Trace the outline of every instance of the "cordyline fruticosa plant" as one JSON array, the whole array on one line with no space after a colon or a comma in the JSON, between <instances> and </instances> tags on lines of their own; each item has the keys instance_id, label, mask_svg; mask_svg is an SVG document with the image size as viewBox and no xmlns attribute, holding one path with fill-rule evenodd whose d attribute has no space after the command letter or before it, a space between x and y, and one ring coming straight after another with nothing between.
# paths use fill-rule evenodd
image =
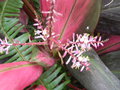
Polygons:
<instances>
[{"instance_id":1,"label":"cordyline fruticosa plant","mask_svg":"<svg viewBox=\"0 0 120 90\"><path fill-rule=\"evenodd\" d=\"M0 39L0 50L1 54L0 59L2 60L7 58L7 61L4 61L5 64L0 64L0 88L3 90L7 90L9 87L9 90L22 90L26 88L30 89L37 88L34 90L62 90L69 82L69 78L68 80L66 75L61 68L63 68L54 64L60 61L64 64L68 65L71 61L72 63L70 67L73 69L78 69L81 73L84 69L84 71L89 72L90 70L89 65L90 67L90 62L89 62L91 58L85 54L87 51L91 50L91 46L96 48L103 44L101 37L89 35L92 34L98 19L100 10L101 0L32 0L1 0L0 5L0 33L5 37ZM43 68L46 68L46 72L43 72ZM28 18L30 23L26 23ZM24 16L25 12L27 15ZM36 82L33 84L31 83ZM21 8L21 13L20 11Z\"/></svg>"}]
</instances>

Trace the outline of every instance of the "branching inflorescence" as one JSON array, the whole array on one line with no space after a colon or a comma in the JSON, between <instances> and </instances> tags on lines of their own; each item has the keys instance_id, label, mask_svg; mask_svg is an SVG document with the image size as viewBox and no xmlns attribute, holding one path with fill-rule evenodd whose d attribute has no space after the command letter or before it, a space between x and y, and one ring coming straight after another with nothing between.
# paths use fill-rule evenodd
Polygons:
<instances>
[{"instance_id":1,"label":"branching inflorescence","mask_svg":"<svg viewBox=\"0 0 120 90\"><path fill-rule=\"evenodd\" d=\"M90 60L88 56L84 56L83 53L84 53L90 49L91 47L92 46L96 48L100 46L101 44L103 47L103 41L101 41L101 37L97 37L96 35L96 37L90 36L90 35L86 33L82 35L80 34L81 35L77 34L75 34L77 35L73 34L73 41L67 40L69 41L65 44L62 44L59 40L55 40L54 37L59 35L54 35L56 34L52 32L52 34L49 33L51 33L51 29L54 27L53 23L57 21L57 17L56 19L55 16L62 16L62 14L58 12L55 9L54 11L54 6L56 1L54 0L46 0L51 3L50 11L42 11L43 14L47 14L48 17L46 18L47 22L46 23L46 27L43 29L37 30L39 31L36 31L41 33L36 33L40 35L36 37L39 37L45 41L48 40L49 36L51 38L50 40L58 46L58 48L64 51L63 58L68 54L69 54L69 57L66 63L67 65L71 60L72 62L72 66L70 67L75 68L79 68L81 67L80 71L83 71L84 68L86 68L86 70L89 70L89 67L88 66L90 65L89 60ZM41 24L40 22L40 25L38 20L38 26L42 25ZM46 37L46 39L42 38L45 37ZM50 46L53 47L53 44Z\"/></svg>"},{"instance_id":2,"label":"branching inflorescence","mask_svg":"<svg viewBox=\"0 0 120 90\"><path fill-rule=\"evenodd\" d=\"M52 32L53 27L54 27L53 23L57 21L56 15L57 16L62 16L62 14L58 12L54 9L54 7L56 0L45 0L51 4L49 10L50 11L42 11L42 14L46 14L47 16L46 20L46 24L44 28L42 25L42 21L41 23L38 19L35 19L36 24L35 22L34 26L37 26L37 29L39 30L35 31L35 35L39 35L40 36L35 36L35 38L40 38L44 41L48 40L48 38L52 37L50 36L54 36L54 34L56 33Z\"/></svg>"},{"instance_id":3,"label":"branching inflorescence","mask_svg":"<svg viewBox=\"0 0 120 90\"><path fill-rule=\"evenodd\" d=\"M43 22L41 21L37 18L35 20L36 23L32 25L37 27L37 30L35 32L35 39L38 38L42 39L42 42L30 43L17 43L9 44L7 41L7 39L3 40L3 41L0 39L1 44L0 47L1 52L5 51L7 55L9 49L11 45L15 46L20 45L49 45L50 43L48 41L52 42L51 46L50 44L50 49L54 49L54 45L57 46L58 50L63 50L64 52L62 58L66 58L64 57L69 56L67 62L66 60L66 64L69 64L69 62L73 62L72 63L71 69L72 68L78 69L81 68L80 71L83 71L84 69L89 70L89 65L90 65L89 61L90 59L87 55L83 55L85 52L91 49L91 45L92 46L96 48L100 46L101 44L103 47L103 41L101 41L101 37L96 37L98 36L94 37L89 35L90 34L84 33L83 35L81 34L77 34L73 33L73 37L72 41L68 40L67 41L67 42L63 44L59 41L61 40L57 40L54 38L60 35L56 35L53 31L52 33L53 26L54 27L53 23L57 21L56 15L57 16L62 16L62 14L58 12L54 9L54 6L56 1L54 0L47 0L45 1L50 2L51 6L50 7L50 11L42 11L42 13L47 14L47 17L45 21L46 21L46 25L44 26L43 27Z\"/></svg>"},{"instance_id":4,"label":"branching inflorescence","mask_svg":"<svg viewBox=\"0 0 120 90\"><path fill-rule=\"evenodd\" d=\"M94 46L96 48L100 46L101 44L103 47L103 41L101 41L101 37L96 37L98 36L94 37L89 35L90 34L84 33L83 35L79 34L80 35L76 34L77 35L73 34L73 41L68 40L67 44L66 45L65 44L63 48L65 51L63 55L64 58L68 53L69 55L69 57L66 63L67 65L72 59L72 66L70 67L75 68L80 68L81 66L81 70L79 71L83 71L84 68L86 68L86 70L89 70L89 67L87 67L91 64L89 62L90 58L88 56L84 55L83 54L91 49L91 46Z\"/></svg>"},{"instance_id":5,"label":"branching inflorescence","mask_svg":"<svg viewBox=\"0 0 120 90\"><path fill-rule=\"evenodd\" d=\"M8 54L9 49L12 44L9 44L7 40L7 38L5 38L5 40L0 39L0 53L6 52L4 53Z\"/></svg>"}]
</instances>

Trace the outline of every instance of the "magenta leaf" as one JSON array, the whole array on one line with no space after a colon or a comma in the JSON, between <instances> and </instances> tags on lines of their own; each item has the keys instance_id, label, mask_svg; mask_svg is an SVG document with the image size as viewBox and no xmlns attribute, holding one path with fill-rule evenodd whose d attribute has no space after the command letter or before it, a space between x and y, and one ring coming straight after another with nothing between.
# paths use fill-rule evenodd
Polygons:
<instances>
[{"instance_id":1,"label":"magenta leaf","mask_svg":"<svg viewBox=\"0 0 120 90\"><path fill-rule=\"evenodd\" d=\"M35 85L31 87L26 90L47 90L45 86L41 85L37 85L39 86Z\"/></svg>"},{"instance_id":2,"label":"magenta leaf","mask_svg":"<svg viewBox=\"0 0 120 90\"><path fill-rule=\"evenodd\" d=\"M26 26L28 23L28 17L24 10L22 8L21 10L19 18L20 22L21 23ZM25 28L22 28L24 29L20 32L24 32L29 31Z\"/></svg>"},{"instance_id":3,"label":"magenta leaf","mask_svg":"<svg viewBox=\"0 0 120 90\"><path fill-rule=\"evenodd\" d=\"M40 4L40 10L43 11L49 11L50 9L50 3L46 1L48 0L39 0ZM48 16L45 14L43 14L43 17L46 18Z\"/></svg>"},{"instance_id":4,"label":"magenta leaf","mask_svg":"<svg viewBox=\"0 0 120 90\"><path fill-rule=\"evenodd\" d=\"M3 90L9 90L7 89L12 90L23 90L23 89L31 84L39 78L42 73L43 69L42 67L37 64L24 61L20 61L22 62L16 62L12 63L2 64L0 66L0 81L1 79L0 84L0 88Z\"/></svg>"},{"instance_id":5,"label":"magenta leaf","mask_svg":"<svg viewBox=\"0 0 120 90\"><path fill-rule=\"evenodd\" d=\"M56 0L54 6L54 10L56 14L62 14L62 16L57 15L53 14L53 18L54 16L56 20L56 22L53 22L53 28L52 32L57 33L55 34L61 35L56 39L60 39L63 43L65 43L67 39L71 39L73 33L75 33L78 29L79 31L79 33L88 32L93 32L94 29L96 25L99 15L101 3L101 0L97 1L99 0L68 0L70 1L64 0ZM45 0L40 0L41 6L41 11L49 11L50 3ZM94 9L93 7L94 5ZM43 15L45 15L44 13ZM44 6L45 5L47 6Z\"/></svg>"},{"instance_id":6,"label":"magenta leaf","mask_svg":"<svg viewBox=\"0 0 120 90\"><path fill-rule=\"evenodd\" d=\"M112 35L112 37L111 35L108 41L104 43L104 46L102 46L95 50L97 51L99 55L110 52L115 51L120 49L120 36L116 35Z\"/></svg>"},{"instance_id":7,"label":"magenta leaf","mask_svg":"<svg viewBox=\"0 0 120 90\"><path fill-rule=\"evenodd\" d=\"M44 67L49 67L54 65L55 63L55 59L51 56L50 55L47 51L43 50L40 51L38 48L34 48L33 53L32 51L32 56L30 61L33 62L35 62L43 66Z\"/></svg>"},{"instance_id":8,"label":"magenta leaf","mask_svg":"<svg viewBox=\"0 0 120 90\"><path fill-rule=\"evenodd\" d=\"M20 17L19 18L21 23L24 25L27 25L28 23L28 17L24 10L22 9L21 8Z\"/></svg>"},{"instance_id":9,"label":"magenta leaf","mask_svg":"<svg viewBox=\"0 0 120 90\"><path fill-rule=\"evenodd\" d=\"M42 85L38 85L40 86L38 86L33 90L48 90Z\"/></svg>"}]
</instances>

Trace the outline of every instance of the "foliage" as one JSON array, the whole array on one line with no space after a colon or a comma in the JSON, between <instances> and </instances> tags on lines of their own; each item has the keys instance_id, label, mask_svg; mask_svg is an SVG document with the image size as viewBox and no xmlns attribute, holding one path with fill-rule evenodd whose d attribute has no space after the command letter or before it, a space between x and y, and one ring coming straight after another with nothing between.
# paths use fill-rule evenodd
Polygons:
<instances>
[{"instance_id":1,"label":"foliage","mask_svg":"<svg viewBox=\"0 0 120 90\"><path fill-rule=\"evenodd\" d=\"M23 2L22 4L21 0L5 0L4 4L3 2L1 2L0 3L2 3L2 9L0 15L0 32L4 34L5 36L9 41L9 43L13 43L17 41L17 42L24 43L28 41L30 35L28 34L30 33L26 33L22 35L19 35L20 32L24 27L25 26L20 23L19 22L19 17L18 17L20 12L20 8L22 8ZM30 54L31 56L30 52L32 51L33 47L34 46L12 46L9 51L9 54L5 54L1 55L0 60L5 59L3 58L12 57L7 61L5 62L9 63L7 62L20 61L26 61L30 59ZM11 2L15 2L14 4Z\"/></svg>"},{"instance_id":2,"label":"foliage","mask_svg":"<svg viewBox=\"0 0 120 90\"><path fill-rule=\"evenodd\" d=\"M10 64L12 62L27 61L27 63L31 63L37 65L40 61L40 67L45 66L43 65L47 63L46 67L47 66L52 66L49 70L43 70L45 71L40 77L32 86L35 85L41 85L45 86L48 90L63 90L70 81L67 76L65 72L66 71L61 70L65 68L56 65L56 63L53 67L52 65L59 59L61 59L62 63L63 63L66 58L68 59L66 63L67 65L65 66L69 67L69 62L71 63L71 60L73 64L72 67L72 71L71 68L70 67L70 72L73 72L75 76L81 72L74 73L74 72L73 68L77 68L82 67L80 68L82 69L78 71L83 71L84 68L87 67L86 70L89 70L88 65L89 67L90 63L93 65L91 69L91 73L94 74L90 77L100 76L99 75L103 76L103 79L99 79L103 82L105 78L107 78L106 82L109 86L111 83L114 84L118 85L117 84L110 81L118 80L111 74L112 73L108 70L109 75L107 75L106 70L105 72L103 68L101 68L102 66L105 68L104 64L99 63L100 58L99 60L99 58L95 56L96 54L91 55L91 57L93 57L98 60L98 62L94 61L95 60L89 62L88 64L89 58L89 57L85 55L87 57L84 57L85 52L87 52L91 50L91 46L94 46L96 49L99 45L103 45L103 41L101 41L101 36L100 38L97 36L95 37L85 33L86 32L94 34L93 33L95 28L99 17L99 15L101 8L101 1L103 0L69 0L69 5L67 0L62 0L21 0L2 0L4 1L0 1L0 31L4 36L5 40L0 39L0 45L2 50L2 45L5 45L6 49L10 44L9 54L2 53L0 57L0 60L5 60L3 59L9 58L4 62ZM20 15L21 10L19 9L21 9L26 12L26 14L30 17L25 17L23 20L24 23L24 19L29 18L29 22L26 26L31 28L32 29L24 31L25 27L21 22L20 20L21 14ZM34 54L33 49L37 49L35 53ZM86 82L85 85L88 89L89 84L87 87L87 83ZM81 33L83 34L77 34L75 35L76 32ZM79 77L77 77L78 81L80 81ZM88 71L87 74L91 75ZM110 76L114 78L107 77L108 76ZM33 28L30 27L37 26ZM33 59L32 61L33 57L34 55L34 61ZM52 63L51 65L52 61L53 59L53 64ZM31 77L31 79L33 78L35 77ZM112 86L111 84L111 88L113 88ZM34 22L34 25L30 25L33 24ZM93 71L96 70L96 72ZM63 56L61 55L64 54ZM95 73L98 72L97 74ZM91 84L90 87L92 86Z\"/></svg>"},{"instance_id":3,"label":"foliage","mask_svg":"<svg viewBox=\"0 0 120 90\"><path fill-rule=\"evenodd\" d=\"M64 88L70 81L67 76L66 73L61 73L61 71L62 67L61 67L56 64L55 65L51 67L51 68L44 72L38 80L39 81L35 81L37 82L32 85L40 85L38 84L44 85L47 89L48 90L63 90Z\"/></svg>"},{"instance_id":4,"label":"foliage","mask_svg":"<svg viewBox=\"0 0 120 90\"><path fill-rule=\"evenodd\" d=\"M25 43L29 41L30 34L29 33L25 33L21 35L20 36L20 31L24 28L24 24L23 26L19 21L20 8L22 8L23 2L22 4L21 0L5 0L4 2L0 2L1 7L0 10L1 8L0 17L0 32L6 37L7 37L9 43L17 43L15 42L21 43ZM26 61L30 60L32 49L33 51L34 46L20 45L16 46L11 46L9 50L9 53L7 54L2 54L0 58L0 60L2 60L6 58L10 58L4 63L16 62L21 61ZM55 90L57 89L61 89L65 87L69 82L70 81L64 81L66 82L59 84L61 85L58 85L65 76L66 76L65 73L62 73L59 77L59 74L61 70L61 68L59 68L55 71L54 70L56 69L56 64L55 66L51 68L50 70L43 74L42 79L45 84L45 85L47 88L51 87L49 88L54 88ZM50 75L51 73L50 77L46 75L49 73ZM54 71L54 72L51 72L51 69ZM47 80L45 80L45 78L49 79ZM44 75L47 76L45 77L44 78ZM47 82L45 81L49 81L49 83ZM56 79L53 81L51 80ZM51 83L49 86L50 81ZM15 2L14 4L12 3Z\"/></svg>"}]
</instances>

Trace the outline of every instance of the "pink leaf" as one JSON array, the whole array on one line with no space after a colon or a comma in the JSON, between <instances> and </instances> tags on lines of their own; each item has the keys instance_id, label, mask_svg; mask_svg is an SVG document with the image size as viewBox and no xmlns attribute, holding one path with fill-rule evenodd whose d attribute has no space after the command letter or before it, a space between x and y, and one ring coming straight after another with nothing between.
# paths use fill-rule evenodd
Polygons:
<instances>
[{"instance_id":1,"label":"pink leaf","mask_svg":"<svg viewBox=\"0 0 120 90\"><path fill-rule=\"evenodd\" d=\"M37 86L38 85L35 85L31 87L26 90L47 90L45 86L41 85Z\"/></svg>"},{"instance_id":2,"label":"pink leaf","mask_svg":"<svg viewBox=\"0 0 120 90\"><path fill-rule=\"evenodd\" d=\"M28 17L24 10L22 9L21 8L20 17L19 18L21 23L24 25L27 25L28 23Z\"/></svg>"},{"instance_id":3,"label":"pink leaf","mask_svg":"<svg viewBox=\"0 0 120 90\"><path fill-rule=\"evenodd\" d=\"M47 2L47 0L39 0L40 2L40 10L43 11L49 11L50 9L50 2ZM44 18L46 18L48 16L45 14L43 14Z\"/></svg>"},{"instance_id":4,"label":"pink leaf","mask_svg":"<svg viewBox=\"0 0 120 90\"><path fill-rule=\"evenodd\" d=\"M23 89L31 84L39 78L42 73L43 69L42 67L34 63L26 62L27 61L23 61L19 62L15 62L13 63L1 64L0 67L0 86L1 90L9 90L7 89L12 90L23 90Z\"/></svg>"},{"instance_id":5,"label":"pink leaf","mask_svg":"<svg viewBox=\"0 0 120 90\"><path fill-rule=\"evenodd\" d=\"M56 22L53 22L53 28L52 32L54 32L59 35L61 36L56 38L59 39L60 39L62 43L64 43L68 40L66 39L71 39L73 33L77 31L79 28L80 32L79 30L80 33L87 32L91 32L92 29L93 32L93 28L94 29L97 22L99 16L100 8L101 0L68 0L70 1L66 0L54 0L56 1L54 7L54 11L58 11L57 12L56 14L60 14L58 16L54 14L53 13L53 17L55 17ZM40 0L41 7L41 11L49 11L50 3L45 0ZM91 29L88 31L86 31L86 27L87 29ZM62 15L62 16L60 15L61 13ZM47 0L49 1L51 0Z\"/></svg>"},{"instance_id":6,"label":"pink leaf","mask_svg":"<svg viewBox=\"0 0 120 90\"><path fill-rule=\"evenodd\" d=\"M49 53L44 50L41 50L40 52L40 50L36 48L36 49L33 50L33 52L31 62L35 62L45 67L49 67L55 64L55 60L52 56L51 57Z\"/></svg>"},{"instance_id":7,"label":"pink leaf","mask_svg":"<svg viewBox=\"0 0 120 90\"><path fill-rule=\"evenodd\" d=\"M47 90L44 86L40 85L38 86L33 90Z\"/></svg>"},{"instance_id":8,"label":"pink leaf","mask_svg":"<svg viewBox=\"0 0 120 90\"><path fill-rule=\"evenodd\" d=\"M53 32L57 33L55 34L60 34L60 38L63 43L64 41L65 43L66 39L70 39L73 33L76 32L76 31L82 23L84 21L85 17L89 9L89 5L91 1L92 0L69 0L69 2L66 0L57 0L56 3L55 11L56 9L59 13L63 14L63 16L58 18L59 21L55 22L54 24L54 28ZM86 11L87 7L88 9L88 10L87 9Z\"/></svg>"},{"instance_id":9,"label":"pink leaf","mask_svg":"<svg viewBox=\"0 0 120 90\"><path fill-rule=\"evenodd\" d=\"M19 18L20 22L20 23L26 26L28 23L28 17L24 10L22 8L21 10ZM25 28L22 28L24 29L20 32L24 32L29 31Z\"/></svg>"},{"instance_id":10,"label":"pink leaf","mask_svg":"<svg viewBox=\"0 0 120 90\"><path fill-rule=\"evenodd\" d=\"M104 43L104 46L101 46L96 49L96 51L99 53L97 54L102 54L110 52L115 51L120 49L120 36L114 35L110 36L110 37L108 41Z\"/></svg>"}]
</instances>

